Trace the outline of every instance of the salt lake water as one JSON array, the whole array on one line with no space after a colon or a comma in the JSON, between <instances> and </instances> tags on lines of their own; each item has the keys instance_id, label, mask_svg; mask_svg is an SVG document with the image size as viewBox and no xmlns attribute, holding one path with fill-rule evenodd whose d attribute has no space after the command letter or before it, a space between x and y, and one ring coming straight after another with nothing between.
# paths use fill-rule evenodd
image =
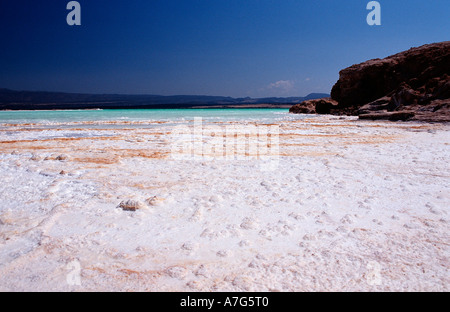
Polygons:
<instances>
[{"instance_id":1,"label":"salt lake water","mask_svg":"<svg viewBox=\"0 0 450 312\"><path fill-rule=\"evenodd\" d=\"M66 126L75 125L79 126L84 124L95 125L101 125L111 127L115 124L121 124L128 123L132 125L141 125L141 126L155 122L183 123L192 121L199 116L204 122L239 121L254 121L262 123L268 123L285 119L289 120L302 118L301 116L289 114L288 109L270 108L264 108L262 109L128 109L106 110L63 110L41 111L0 111L0 126L20 125L21 124L29 126Z\"/></svg>"}]
</instances>

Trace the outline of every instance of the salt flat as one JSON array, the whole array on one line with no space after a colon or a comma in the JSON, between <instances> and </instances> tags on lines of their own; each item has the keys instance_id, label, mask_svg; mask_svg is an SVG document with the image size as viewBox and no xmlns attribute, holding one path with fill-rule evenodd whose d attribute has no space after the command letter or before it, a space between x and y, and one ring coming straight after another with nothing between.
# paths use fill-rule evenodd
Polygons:
<instances>
[{"instance_id":1,"label":"salt flat","mask_svg":"<svg viewBox=\"0 0 450 312\"><path fill-rule=\"evenodd\" d=\"M114 128L95 129L86 123L68 128L52 128L35 125L4 125L0 132L0 291L449 291L449 274L450 126L445 124L373 122L361 121L351 117L341 118L324 116L298 120L279 120L271 124L278 131L270 137L278 139L278 153L264 159L251 154L248 149L240 159L226 159L211 153L185 157L174 155L173 140L189 140L189 136L173 135L176 125L159 123L144 129L123 121ZM144 205L136 211L126 211L117 206L128 199ZM208 144L213 137L210 133L200 138L202 144ZM223 129L228 123L217 121L213 125Z\"/></svg>"}]
</instances>

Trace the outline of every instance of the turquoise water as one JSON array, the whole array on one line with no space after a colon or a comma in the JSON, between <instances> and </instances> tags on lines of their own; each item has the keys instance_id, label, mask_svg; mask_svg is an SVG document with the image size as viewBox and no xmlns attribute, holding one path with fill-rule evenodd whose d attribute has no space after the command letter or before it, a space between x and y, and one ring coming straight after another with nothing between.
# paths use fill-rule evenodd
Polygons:
<instances>
[{"instance_id":1,"label":"turquoise water","mask_svg":"<svg viewBox=\"0 0 450 312\"><path fill-rule=\"evenodd\" d=\"M207 121L240 121L244 120L253 121L269 122L282 119L289 116L288 109L129 109L125 110L71 110L49 111L0 111L0 124L20 124L25 123L52 124L88 122L117 121L187 121L192 120L196 117L200 117Z\"/></svg>"}]
</instances>

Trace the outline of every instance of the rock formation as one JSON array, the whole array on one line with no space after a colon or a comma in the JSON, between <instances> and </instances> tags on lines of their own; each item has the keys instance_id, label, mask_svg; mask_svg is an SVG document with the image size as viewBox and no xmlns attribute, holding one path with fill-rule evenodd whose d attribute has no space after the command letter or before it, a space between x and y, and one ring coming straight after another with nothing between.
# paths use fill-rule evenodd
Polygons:
<instances>
[{"instance_id":1,"label":"rock formation","mask_svg":"<svg viewBox=\"0 0 450 312\"><path fill-rule=\"evenodd\" d=\"M146 207L144 204L139 201L131 200L124 200L119 204L118 208L121 208L125 211L136 211L141 209L145 209Z\"/></svg>"},{"instance_id":2,"label":"rock formation","mask_svg":"<svg viewBox=\"0 0 450 312\"><path fill-rule=\"evenodd\" d=\"M339 73L339 79L331 91L331 99L328 98L303 102L292 107L290 111L294 113L316 113L356 115L363 119L415 120L428 121L450 121L450 41L430 44L408 50L383 59L376 59L346 68Z\"/></svg>"},{"instance_id":3,"label":"rock formation","mask_svg":"<svg viewBox=\"0 0 450 312\"><path fill-rule=\"evenodd\" d=\"M292 106L289 111L292 113L301 114L330 114L332 110L336 109L338 103L330 98L321 98L323 99L312 100L308 100L296 105Z\"/></svg>"}]
</instances>

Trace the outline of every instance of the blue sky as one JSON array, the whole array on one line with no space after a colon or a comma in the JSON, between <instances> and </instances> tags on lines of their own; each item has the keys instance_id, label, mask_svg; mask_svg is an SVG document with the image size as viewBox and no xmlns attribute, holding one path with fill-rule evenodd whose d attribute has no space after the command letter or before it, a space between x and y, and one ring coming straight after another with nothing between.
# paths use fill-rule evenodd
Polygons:
<instances>
[{"instance_id":1,"label":"blue sky","mask_svg":"<svg viewBox=\"0 0 450 312\"><path fill-rule=\"evenodd\" d=\"M21 0L1 0L0 8L0 87L21 90L35 90L96 93L155 94L168 95L183 94L220 95L237 97L300 96L315 92L329 92L338 77L339 70L372 58L382 58L409 48L429 43L450 40L450 0L380 0L383 25L370 27L366 22L368 0L319 0L311 1L277 0L133 0L126 1L80 0L82 26L68 26L66 22L68 0L25 1Z\"/></svg>"}]
</instances>

